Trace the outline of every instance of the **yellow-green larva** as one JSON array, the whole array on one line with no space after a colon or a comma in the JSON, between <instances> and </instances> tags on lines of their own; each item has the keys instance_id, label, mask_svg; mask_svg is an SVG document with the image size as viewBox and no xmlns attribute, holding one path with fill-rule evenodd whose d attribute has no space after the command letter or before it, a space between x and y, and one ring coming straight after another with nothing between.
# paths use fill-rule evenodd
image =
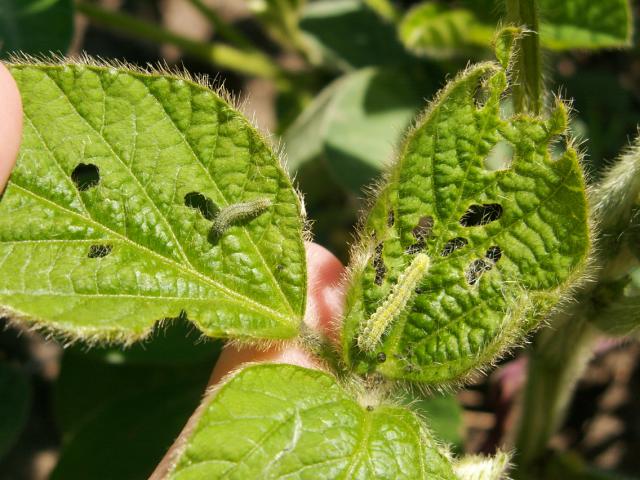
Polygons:
<instances>
[{"instance_id":1,"label":"yellow-green larva","mask_svg":"<svg viewBox=\"0 0 640 480\"><path fill-rule=\"evenodd\" d=\"M427 272L430 265L430 259L428 255L424 253L418 253L412 261L409 266L400 276L397 282L392 288L390 293L384 301L369 318L363 325L357 339L358 346L362 351L371 352L375 350L382 336L390 325L398 318L405 309L415 290L419 283Z\"/></svg>"},{"instance_id":2,"label":"yellow-green larva","mask_svg":"<svg viewBox=\"0 0 640 480\"><path fill-rule=\"evenodd\" d=\"M259 198L251 201L232 204L221 209L213 221L213 229L218 235L222 235L231 225L244 220L256 217L272 205L272 201L267 198Z\"/></svg>"}]
</instances>

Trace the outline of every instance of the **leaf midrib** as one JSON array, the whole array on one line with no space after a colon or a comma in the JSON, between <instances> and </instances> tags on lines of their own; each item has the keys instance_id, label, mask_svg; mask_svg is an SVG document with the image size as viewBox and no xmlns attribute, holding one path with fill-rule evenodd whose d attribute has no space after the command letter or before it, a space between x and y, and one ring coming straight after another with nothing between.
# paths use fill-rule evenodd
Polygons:
<instances>
[{"instance_id":1,"label":"leaf midrib","mask_svg":"<svg viewBox=\"0 0 640 480\"><path fill-rule=\"evenodd\" d=\"M162 220L176 245L179 254L188 265L194 268L176 236L172 226L166 217L151 198L147 190L123 159L114 150L110 142L94 128L91 124L79 111L73 102L72 103L65 91L60 87L54 78L50 74L48 69L42 69L45 75L60 93L62 98L66 101L76 115L102 142L108 149L113 157L118 161L129 175L135 182L142 193ZM102 90L106 98L106 92ZM25 117L29 116L25 111ZM38 129L33 122L32 123L36 129Z\"/></svg>"},{"instance_id":2,"label":"leaf midrib","mask_svg":"<svg viewBox=\"0 0 640 480\"><path fill-rule=\"evenodd\" d=\"M363 410L361 433L358 440L356 451L350 454L351 460L345 470L342 478L347 479L353 478L353 469L357 468L361 459L366 452L366 450L371 432L373 420L373 414Z\"/></svg>"},{"instance_id":3,"label":"leaf midrib","mask_svg":"<svg viewBox=\"0 0 640 480\"><path fill-rule=\"evenodd\" d=\"M58 209L68 214L78 218L94 226L118 240L132 247L143 251L170 265L185 274L196 278L206 284L226 294L230 300L235 301L245 306L251 307L255 310L264 312L273 317L286 320L288 324L291 317L282 314L262 304L257 303L252 299L228 288L195 270L189 270L179 263L143 246L132 241L128 238L95 221L91 218L87 218L29 190L12 180L10 185L21 190L39 200L49 204ZM15 242L0 241L0 244L5 243L17 243ZM38 240L41 242L49 242L49 240ZM94 239L93 243L100 240L101 239Z\"/></svg>"},{"instance_id":4,"label":"leaf midrib","mask_svg":"<svg viewBox=\"0 0 640 480\"><path fill-rule=\"evenodd\" d=\"M156 102L160 106L176 132L190 151L193 158L203 171L212 183L226 205L229 205L229 202L213 177L193 148L191 144L187 139L165 107L165 106L151 90L145 82L138 78L138 81L143 85L147 92ZM280 287L262 253L245 227L241 227L240 229L256 253L268 274L275 291L277 291L293 317L294 314L293 308L288 299ZM216 146L213 150L215 155L215 150L217 146L219 134L219 125L216 131ZM107 93L103 86L102 90L106 100ZM170 222L167 220L167 221L171 230ZM103 77L100 77L101 82ZM189 90L190 95L192 90Z\"/></svg>"},{"instance_id":5,"label":"leaf midrib","mask_svg":"<svg viewBox=\"0 0 640 480\"><path fill-rule=\"evenodd\" d=\"M79 111L64 91L50 74L49 70L43 69L45 75L60 93L62 97L80 120L96 135L109 150L112 156L116 159L135 181L142 192L157 213L168 230L181 258L193 271L206 278L194 267L176 236L171 224L165 215L161 212L131 169L115 151L112 146ZM245 228L241 226L240 230L251 245L256 255L260 260L269 278L273 290L277 292L281 300L281 304L288 309L288 315L276 315L281 318L296 318L295 312L289 300L280 286L261 252ZM151 91L147 84L139 78L135 77L145 89L147 94L151 96L163 111L177 134L188 148L196 162L210 180L226 204L229 204L218 185L193 149L192 145L187 141L182 131L178 128L173 119L167 112L163 104ZM57 159L33 121L25 114L25 118L27 118L45 148L53 158L57 165ZM81 198L80 201L91 220L102 227L102 223L94 221ZM102 96L106 101L107 91L102 86ZM163 255L158 254L163 258L174 261ZM231 292L225 286L223 291ZM102 84L102 77L98 75L100 80ZM114 233L110 228L103 226Z\"/></svg>"},{"instance_id":6,"label":"leaf midrib","mask_svg":"<svg viewBox=\"0 0 640 480\"><path fill-rule=\"evenodd\" d=\"M549 199L555 196L557 192L566 186L563 181L570 176L571 170L569 168L565 175L557 182L557 186L549 195L545 197L533 208L493 235L488 235L484 241L488 244L492 243L491 241L504 233L509 231L514 225L524 221L539 210L545 203ZM440 337L437 334L445 328L448 328L466 319L467 315L471 312L487 304L489 300L481 299L479 303L466 312L445 325L438 325L437 328L413 344L415 346L421 345L433 338L438 342ZM389 336L389 344L392 345L394 351L398 350L398 347L404 336L405 325L408 320L408 315L404 315L398 322ZM537 291L544 291L549 289L541 289Z\"/></svg>"}]
</instances>

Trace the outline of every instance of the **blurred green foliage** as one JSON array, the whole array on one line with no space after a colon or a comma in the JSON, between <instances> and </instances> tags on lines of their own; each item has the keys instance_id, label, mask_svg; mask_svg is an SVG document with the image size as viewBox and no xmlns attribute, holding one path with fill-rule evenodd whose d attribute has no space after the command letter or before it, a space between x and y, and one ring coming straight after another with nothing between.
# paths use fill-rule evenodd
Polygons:
<instances>
[{"instance_id":1,"label":"blurred green foliage","mask_svg":"<svg viewBox=\"0 0 640 480\"><path fill-rule=\"evenodd\" d=\"M358 211L363 208L367 190L390 159L415 115L445 82L472 61L488 58L492 30L504 15L503 2L494 0L391 1L383 0L245 0L255 17L233 25L274 58L285 52L299 56L293 89L285 91L278 87L274 109L289 166L304 196L315 240L330 249L346 262ZM198 403L221 343L205 341L181 319L155 331L151 339L124 350L118 346L94 348L77 343L65 353L55 391L55 410L63 440L62 456L52 478L142 478L150 473ZM640 116L640 58L638 49L619 50L632 44L632 12L638 4L625 0L541 0L541 41L545 48L547 90L573 100L573 128L580 131L585 162L594 181L602 171L635 136ZM69 0L0 0L0 57L14 51L36 54L68 51L73 31L73 2ZM8 452L27 421L32 386L24 372L0 357L0 455ZM81 45L92 54L122 58L142 64L163 61L159 44L134 43L91 26ZM453 396L436 396L415 406L429 416L438 434L453 445L461 445L460 408ZM239 94L243 78L223 66L186 57L182 59L189 70L223 77L227 86ZM126 0L121 10L143 21L159 24L163 19L161 2ZM553 478L576 478L586 474L584 465L565 459L553 462ZM588 51L608 47L604 53ZM219 42L215 33L208 42Z\"/></svg>"},{"instance_id":2,"label":"blurred green foliage","mask_svg":"<svg viewBox=\"0 0 640 480\"><path fill-rule=\"evenodd\" d=\"M0 0L0 57L5 57L12 52L20 52L30 54L66 53L71 42L73 31L73 0Z\"/></svg>"}]
</instances>

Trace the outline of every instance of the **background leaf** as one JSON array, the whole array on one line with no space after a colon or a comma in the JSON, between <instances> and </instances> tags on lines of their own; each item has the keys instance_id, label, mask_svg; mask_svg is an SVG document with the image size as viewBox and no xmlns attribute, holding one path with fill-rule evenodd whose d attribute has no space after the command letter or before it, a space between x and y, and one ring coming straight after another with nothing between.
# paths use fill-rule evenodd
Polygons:
<instances>
[{"instance_id":1,"label":"background leaf","mask_svg":"<svg viewBox=\"0 0 640 480\"><path fill-rule=\"evenodd\" d=\"M297 196L271 148L245 118L211 90L187 79L86 65L17 65L11 67L24 99L25 126L19 160L0 204L0 302L11 316L86 338L133 340L147 334L155 321L184 315L209 336L282 338L295 335L304 310L306 287L301 211ZM216 212L234 205L245 213L221 234L212 228ZM258 212L251 212L247 202L258 199L269 203Z\"/></svg>"},{"instance_id":2,"label":"background leaf","mask_svg":"<svg viewBox=\"0 0 640 480\"><path fill-rule=\"evenodd\" d=\"M547 48L555 50L582 49L617 48L631 45L632 34L633 30L629 0L567 0L563 1L549 0L540 0L539 4L542 20L540 28L541 43Z\"/></svg>"},{"instance_id":3,"label":"background leaf","mask_svg":"<svg viewBox=\"0 0 640 480\"><path fill-rule=\"evenodd\" d=\"M538 0L540 19L540 40L543 47L557 51L580 49L594 50L601 49L627 47L631 45L633 34L633 25L629 0L566 0L562 1L550 0ZM504 17L504 2L497 2L493 0L465 0L460 3L465 8L446 8L434 2L425 2L411 10L403 20L400 27L401 37L409 47L428 53L442 54L437 46L449 48L449 55L452 48L475 44L489 46L492 37L490 33Z\"/></svg>"},{"instance_id":4,"label":"background leaf","mask_svg":"<svg viewBox=\"0 0 640 480\"><path fill-rule=\"evenodd\" d=\"M71 42L73 31L73 5L72 0L0 0L0 56L5 57L11 52L20 52L32 54L55 52L65 54Z\"/></svg>"},{"instance_id":5,"label":"background leaf","mask_svg":"<svg viewBox=\"0 0 640 480\"><path fill-rule=\"evenodd\" d=\"M407 53L397 38L395 26L379 17L365 4L357 0L334 0L310 3L305 9L300 25L308 41L323 53L324 62L338 69L345 70L373 65L398 64L415 62Z\"/></svg>"},{"instance_id":6,"label":"background leaf","mask_svg":"<svg viewBox=\"0 0 640 480\"><path fill-rule=\"evenodd\" d=\"M593 319L592 323L602 331L610 335L625 336L630 335L640 330L640 295L624 296L605 308L599 310L597 316Z\"/></svg>"},{"instance_id":7,"label":"background leaf","mask_svg":"<svg viewBox=\"0 0 640 480\"><path fill-rule=\"evenodd\" d=\"M63 437L63 445L60 459L51 479L133 479L148 478L199 403L204 391L217 351L212 349L208 360L181 366L158 365L152 358L145 364L120 363L122 359L110 357L119 363L105 362L73 352L65 353L61 366L61 374L55 388L55 409Z\"/></svg>"},{"instance_id":8,"label":"background leaf","mask_svg":"<svg viewBox=\"0 0 640 480\"><path fill-rule=\"evenodd\" d=\"M214 396L205 410L170 476L174 479L261 478L305 478L324 479L345 478L450 479L454 477L449 462L414 415L406 409L383 405L359 404L326 373L290 365L262 365L247 367L229 380Z\"/></svg>"},{"instance_id":9,"label":"background leaf","mask_svg":"<svg viewBox=\"0 0 640 480\"><path fill-rule=\"evenodd\" d=\"M31 389L28 376L23 372L6 363L0 362L0 459L11 449L26 424L30 407Z\"/></svg>"},{"instance_id":10,"label":"background leaf","mask_svg":"<svg viewBox=\"0 0 640 480\"><path fill-rule=\"evenodd\" d=\"M214 340L201 334L194 325L185 318L179 318L155 326L150 335L144 339L124 348L120 345L97 345L77 342L66 348L66 352L71 352L77 355L83 355L97 361L113 364L173 366L188 365L214 361L217 356L222 344L222 340Z\"/></svg>"},{"instance_id":11,"label":"background leaf","mask_svg":"<svg viewBox=\"0 0 640 480\"><path fill-rule=\"evenodd\" d=\"M417 54L430 56L436 58L445 58L471 45L485 46L490 44L494 33L493 26L480 23L472 12L461 8L449 8L433 2L426 2L416 6L406 13L398 25L400 39L409 50Z\"/></svg>"},{"instance_id":12,"label":"background leaf","mask_svg":"<svg viewBox=\"0 0 640 480\"><path fill-rule=\"evenodd\" d=\"M422 103L422 99L432 91L431 82L422 75L410 69L400 72L390 68L366 68L344 75L330 84L302 114L286 133L285 140L288 156L288 165L296 170L301 164L321 155L328 163L336 179L351 190L360 193L363 185L370 183L389 160L401 137L402 133L410 123Z\"/></svg>"},{"instance_id":13,"label":"background leaf","mask_svg":"<svg viewBox=\"0 0 640 480\"><path fill-rule=\"evenodd\" d=\"M436 438L448 444L456 451L463 452L463 428L464 430L462 415L463 410L454 394L444 394L435 392L425 397L424 395L416 396L410 396L408 399L411 410L419 414L428 421L429 427Z\"/></svg>"}]
</instances>

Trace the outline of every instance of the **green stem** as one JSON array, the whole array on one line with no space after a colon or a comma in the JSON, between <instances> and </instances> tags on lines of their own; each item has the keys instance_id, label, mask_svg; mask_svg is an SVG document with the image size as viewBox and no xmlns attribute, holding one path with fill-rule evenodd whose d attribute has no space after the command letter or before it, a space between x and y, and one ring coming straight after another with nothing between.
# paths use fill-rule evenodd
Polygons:
<instances>
[{"instance_id":1,"label":"green stem","mask_svg":"<svg viewBox=\"0 0 640 480\"><path fill-rule=\"evenodd\" d=\"M537 115L542 111L543 103L543 88L542 65L539 36L539 24L536 0L506 0L507 21L516 25L524 27L526 31L520 42L520 49L517 60L516 73L516 80L513 93L515 110L519 112L528 111Z\"/></svg>"},{"instance_id":2,"label":"green stem","mask_svg":"<svg viewBox=\"0 0 640 480\"><path fill-rule=\"evenodd\" d=\"M175 45L185 52L222 68L249 75L275 80L281 88L286 89L291 88L291 80L286 72L277 65L267 56L257 51L245 51L227 45L216 43L204 43L195 41L169 31L152 23L140 20L126 14L106 10L88 3L81 2L77 5L77 9L96 23L119 30L126 34L155 42Z\"/></svg>"},{"instance_id":3,"label":"green stem","mask_svg":"<svg viewBox=\"0 0 640 480\"><path fill-rule=\"evenodd\" d=\"M598 333L588 320L589 313L586 311L589 301L576 306L573 310L553 319L551 326L539 332L530 351L527 383L524 393L521 422L516 443L518 478L538 478L535 469L541 466L540 459L546 450L548 442L563 421L576 384L587 366Z\"/></svg>"},{"instance_id":4,"label":"green stem","mask_svg":"<svg viewBox=\"0 0 640 480\"><path fill-rule=\"evenodd\" d=\"M238 30L223 20L216 11L204 4L202 0L189 0L192 5L204 16L207 18L214 28L215 33L244 50L256 50L251 42L251 41Z\"/></svg>"}]
</instances>

